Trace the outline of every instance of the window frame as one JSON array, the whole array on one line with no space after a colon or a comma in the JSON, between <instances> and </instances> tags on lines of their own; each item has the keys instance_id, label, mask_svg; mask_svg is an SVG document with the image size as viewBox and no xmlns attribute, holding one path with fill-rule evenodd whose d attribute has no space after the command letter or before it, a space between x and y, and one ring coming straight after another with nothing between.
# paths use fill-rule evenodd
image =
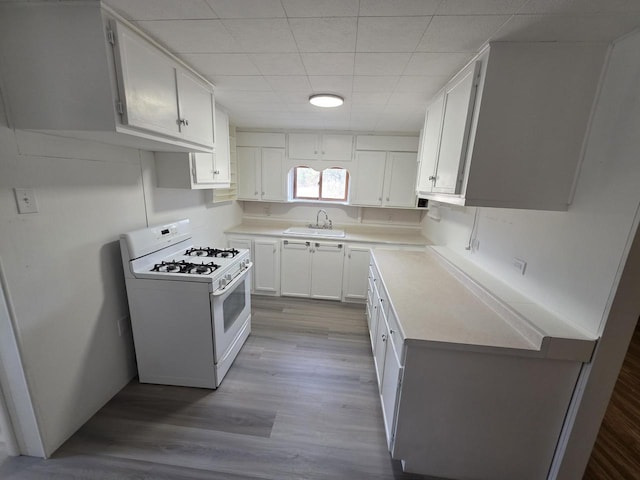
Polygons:
<instances>
[{"instance_id":1,"label":"window frame","mask_svg":"<svg viewBox=\"0 0 640 480\"><path fill-rule=\"evenodd\" d=\"M293 200L303 200L327 202L347 202L349 192L350 174L347 168L336 166L328 167L319 171L320 175L319 184L319 193L318 197L308 197L298 196L297 188L298 168L307 168L316 171L313 167L302 165L298 165L293 168ZM344 192L344 196L341 198L323 198L323 188L322 190L324 173L328 169L335 169L344 170L346 174Z\"/></svg>"}]
</instances>

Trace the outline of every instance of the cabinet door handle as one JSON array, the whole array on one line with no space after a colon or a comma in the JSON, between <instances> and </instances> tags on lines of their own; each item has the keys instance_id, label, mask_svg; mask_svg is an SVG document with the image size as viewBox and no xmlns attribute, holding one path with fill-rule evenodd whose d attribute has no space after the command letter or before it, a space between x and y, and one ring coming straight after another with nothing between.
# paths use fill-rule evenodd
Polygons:
<instances>
[{"instance_id":1,"label":"cabinet door handle","mask_svg":"<svg viewBox=\"0 0 640 480\"><path fill-rule=\"evenodd\" d=\"M256 191L255 190L254 195L258 195L258 191Z\"/></svg>"},{"instance_id":2,"label":"cabinet door handle","mask_svg":"<svg viewBox=\"0 0 640 480\"><path fill-rule=\"evenodd\" d=\"M436 176L429 176L428 179L430 181L434 181L436 180Z\"/></svg>"},{"instance_id":3,"label":"cabinet door handle","mask_svg":"<svg viewBox=\"0 0 640 480\"><path fill-rule=\"evenodd\" d=\"M378 200L381 201L382 201L382 197L379 197Z\"/></svg>"},{"instance_id":4,"label":"cabinet door handle","mask_svg":"<svg viewBox=\"0 0 640 480\"><path fill-rule=\"evenodd\" d=\"M392 329L391 328L389 332L391 335L395 333L396 332Z\"/></svg>"},{"instance_id":5,"label":"cabinet door handle","mask_svg":"<svg viewBox=\"0 0 640 480\"><path fill-rule=\"evenodd\" d=\"M385 334L382 334L382 341L385 342L386 342L387 338Z\"/></svg>"},{"instance_id":6,"label":"cabinet door handle","mask_svg":"<svg viewBox=\"0 0 640 480\"><path fill-rule=\"evenodd\" d=\"M389 202L390 201L390 197L386 197L386 201Z\"/></svg>"},{"instance_id":7,"label":"cabinet door handle","mask_svg":"<svg viewBox=\"0 0 640 480\"><path fill-rule=\"evenodd\" d=\"M217 175L221 173L220 172L219 170L214 170L213 173Z\"/></svg>"},{"instance_id":8,"label":"cabinet door handle","mask_svg":"<svg viewBox=\"0 0 640 480\"><path fill-rule=\"evenodd\" d=\"M177 122L180 125L184 126L188 126L188 120L186 119L178 119Z\"/></svg>"}]
</instances>

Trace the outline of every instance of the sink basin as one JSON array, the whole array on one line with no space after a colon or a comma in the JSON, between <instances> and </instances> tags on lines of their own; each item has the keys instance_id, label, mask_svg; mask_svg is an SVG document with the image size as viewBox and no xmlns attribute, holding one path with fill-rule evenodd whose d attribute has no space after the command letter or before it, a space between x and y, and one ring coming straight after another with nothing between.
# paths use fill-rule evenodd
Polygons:
<instances>
[{"instance_id":1,"label":"sink basin","mask_svg":"<svg viewBox=\"0 0 640 480\"><path fill-rule=\"evenodd\" d=\"M304 227L290 227L282 232L286 235L306 236L313 237L336 238L341 238L345 237L345 232L342 230L324 229Z\"/></svg>"}]
</instances>

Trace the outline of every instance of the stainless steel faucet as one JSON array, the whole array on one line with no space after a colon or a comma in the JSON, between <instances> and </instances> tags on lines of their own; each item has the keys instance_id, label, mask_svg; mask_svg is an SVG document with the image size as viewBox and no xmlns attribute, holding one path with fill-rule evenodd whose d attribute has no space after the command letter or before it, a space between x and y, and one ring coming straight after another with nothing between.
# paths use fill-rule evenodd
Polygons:
<instances>
[{"instance_id":1,"label":"stainless steel faucet","mask_svg":"<svg viewBox=\"0 0 640 480\"><path fill-rule=\"evenodd\" d=\"M332 222L329 218L327 212L323 209L319 209L317 213L316 220L316 224L314 225L310 225L310 227L320 228L327 229L332 229ZM325 217L322 227L319 223L319 217L321 213L324 213Z\"/></svg>"}]
</instances>

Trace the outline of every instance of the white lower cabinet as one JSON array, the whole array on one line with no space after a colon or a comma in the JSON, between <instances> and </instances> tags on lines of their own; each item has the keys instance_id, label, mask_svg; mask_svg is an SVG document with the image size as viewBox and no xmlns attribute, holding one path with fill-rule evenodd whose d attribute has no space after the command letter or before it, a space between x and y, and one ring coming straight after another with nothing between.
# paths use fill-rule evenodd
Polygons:
<instances>
[{"instance_id":1,"label":"white lower cabinet","mask_svg":"<svg viewBox=\"0 0 640 480\"><path fill-rule=\"evenodd\" d=\"M345 251L342 301L364 301L367 299L368 277L368 273L370 258L370 247L362 245L347 245Z\"/></svg>"},{"instance_id":2,"label":"white lower cabinet","mask_svg":"<svg viewBox=\"0 0 640 480\"><path fill-rule=\"evenodd\" d=\"M247 249L251 250L251 259L254 264L252 272L252 293L256 294L280 296L280 256L279 243L278 239L256 237L252 238L230 236L228 239L228 244L230 248Z\"/></svg>"},{"instance_id":3,"label":"white lower cabinet","mask_svg":"<svg viewBox=\"0 0 640 480\"><path fill-rule=\"evenodd\" d=\"M281 295L288 296L309 297L323 299L338 300L342 299L342 288L344 244L329 242L316 242L300 240L282 240L281 251Z\"/></svg>"}]
</instances>

